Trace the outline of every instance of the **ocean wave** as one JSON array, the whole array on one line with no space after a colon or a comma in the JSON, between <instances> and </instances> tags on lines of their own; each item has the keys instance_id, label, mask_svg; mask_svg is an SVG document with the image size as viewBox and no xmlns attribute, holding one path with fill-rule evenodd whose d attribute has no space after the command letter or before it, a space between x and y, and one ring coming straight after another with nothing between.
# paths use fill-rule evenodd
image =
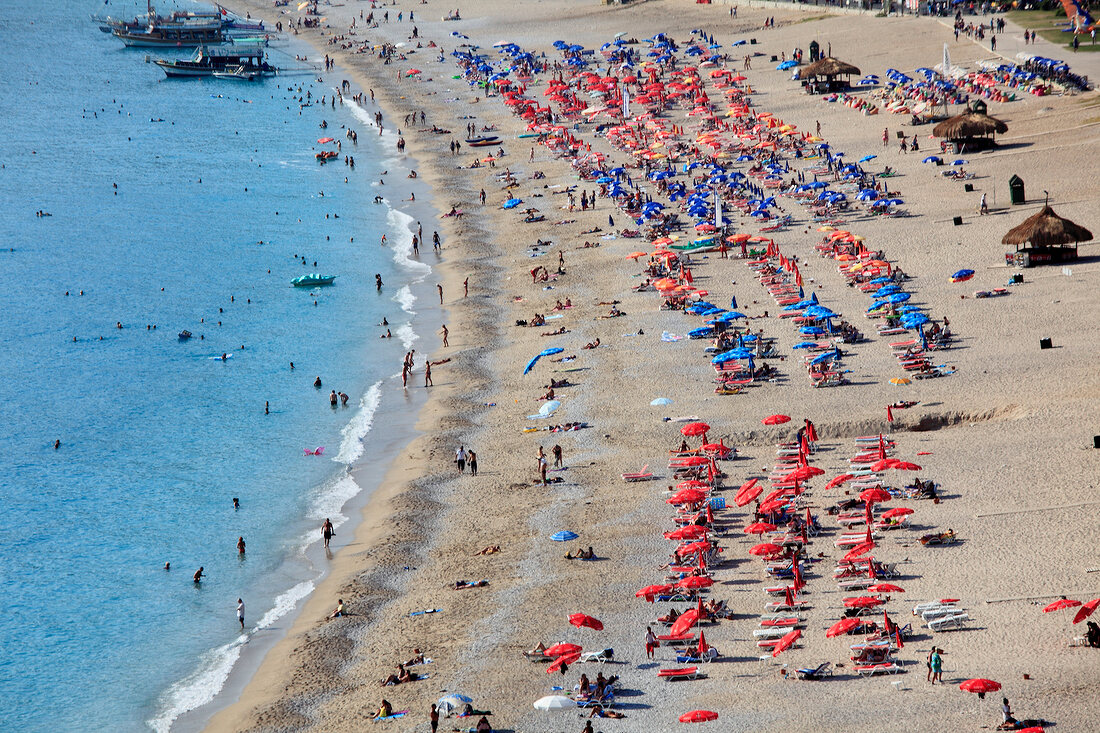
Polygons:
<instances>
[{"instance_id":1,"label":"ocean wave","mask_svg":"<svg viewBox=\"0 0 1100 733\"><path fill-rule=\"evenodd\" d=\"M362 397L360 401L359 409L351 420L342 430L342 438L339 451L333 460L345 464L351 464L361 456L363 452L362 440L371 429L374 415L378 407L381 395L381 381L373 384Z\"/></svg>"},{"instance_id":2,"label":"ocean wave","mask_svg":"<svg viewBox=\"0 0 1100 733\"><path fill-rule=\"evenodd\" d=\"M330 519L336 528L347 521L348 517L341 513L342 507L362 489L349 474L345 473L325 483L317 493L310 504L308 512L310 517L319 523L324 519ZM300 540L302 550L320 538L319 531L309 530Z\"/></svg>"},{"instance_id":3,"label":"ocean wave","mask_svg":"<svg viewBox=\"0 0 1100 733\"><path fill-rule=\"evenodd\" d=\"M413 251L412 238L416 230L416 220L410 215L392 208L387 213L387 221L390 233L394 236L391 246L393 254L393 261L399 266L418 274L415 282L420 282L430 273L432 268L428 265L412 258ZM419 242L423 246L425 242Z\"/></svg>"},{"instance_id":4,"label":"ocean wave","mask_svg":"<svg viewBox=\"0 0 1100 733\"><path fill-rule=\"evenodd\" d=\"M410 349L419 336L412 327L411 322L397 326L395 334L399 339L405 349Z\"/></svg>"},{"instance_id":5,"label":"ocean wave","mask_svg":"<svg viewBox=\"0 0 1100 733\"><path fill-rule=\"evenodd\" d=\"M275 598L273 607L247 632L240 635L232 641L203 654L199 666L193 673L172 685L163 695L159 713L147 722L150 728L158 733L168 733L174 721L184 714L212 701L224 686L245 645L253 633L268 627L294 609L297 604L312 592L315 584L311 581L303 581Z\"/></svg>"},{"instance_id":6,"label":"ocean wave","mask_svg":"<svg viewBox=\"0 0 1100 733\"><path fill-rule=\"evenodd\" d=\"M416 311L412 307L417 299L413 293L410 285L403 285L393 296L392 301L398 303L403 311L411 315L415 315Z\"/></svg>"}]
</instances>

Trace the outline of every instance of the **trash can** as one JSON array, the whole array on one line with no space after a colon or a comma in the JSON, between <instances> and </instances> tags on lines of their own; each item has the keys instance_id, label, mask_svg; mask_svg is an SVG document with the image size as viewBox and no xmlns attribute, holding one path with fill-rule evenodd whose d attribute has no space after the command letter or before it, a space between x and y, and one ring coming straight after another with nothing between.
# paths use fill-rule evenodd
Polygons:
<instances>
[{"instance_id":1,"label":"trash can","mask_svg":"<svg viewBox=\"0 0 1100 733\"><path fill-rule=\"evenodd\" d=\"M1024 182L1018 175L1014 175L1009 179L1010 199L1012 205L1021 205L1026 203L1026 199Z\"/></svg>"}]
</instances>

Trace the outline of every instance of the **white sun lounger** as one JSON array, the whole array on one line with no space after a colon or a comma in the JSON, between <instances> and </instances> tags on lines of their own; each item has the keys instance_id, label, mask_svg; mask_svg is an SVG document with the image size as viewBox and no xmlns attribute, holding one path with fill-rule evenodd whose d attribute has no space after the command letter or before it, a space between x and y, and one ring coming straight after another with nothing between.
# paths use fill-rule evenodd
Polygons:
<instances>
[{"instance_id":1,"label":"white sun lounger","mask_svg":"<svg viewBox=\"0 0 1100 733\"><path fill-rule=\"evenodd\" d=\"M935 619L928 622L928 628L933 631L942 631L951 628L958 629L962 629L970 617L966 612L961 612L956 614Z\"/></svg>"}]
</instances>

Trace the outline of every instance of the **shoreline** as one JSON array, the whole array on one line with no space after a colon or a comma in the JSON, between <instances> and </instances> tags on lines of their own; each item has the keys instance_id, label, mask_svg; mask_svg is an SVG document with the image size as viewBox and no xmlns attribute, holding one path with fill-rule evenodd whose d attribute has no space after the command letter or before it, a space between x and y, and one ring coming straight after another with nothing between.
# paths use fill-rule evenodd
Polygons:
<instances>
[{"instance_id":1,"label":"shoreline","mask_svg":"<svg viewBox=\"0 0 1100 733\"><path fill-rule=\"evenodd\" d=\"M362 527L379 491L400 470L397 464L401 453L424 432L417 424L431 396L421 394L423 366L418 348L417 365L404 396L392 391L400 374L382 374L378 383L383 391L373 413L361 455L345 465L344 472L356 485L355 493L338 508L346 517L329 551L324 550L319 538L285 558L278 572L299 584L310 583L313 587L302 597L296 587L281 590L277 597L297 596L288 610L273 623L249 635L214 698L179 714L170 722L170 730L193 731L205 729L211 718L232 704L249 688L268 655L295 629L311 601L320 597L319 608L334 603L323 591L329 589L329 576L339 576L349 560L340 561L339 554L350 555L362 541ZM423 179L406 179L405 174L420 167L412 145L403 154L393 150L397 135L389 127L375 144L384 146L383 159L391 165L385 189L375 188L381 195L392 192L397 200L386 198L385 205L394 213L410 219L388 224L396 266L408 272L410 293L414 299L412 311L406 311L395 290L390 299L399 310L422 322L437 293L429 279L444 267L447 258L423 247L417 259L412 253L411 238L418 220L425 224L437 221L439 207ZM394 340L403 341L407 350L439 337L425 321L419 333L412 332L411 342L398 329L398 319L390 317ZM348 99L340 101L364 125L368 124L366 108ZM329 94L339 86L338 77L341 67L322 73L330 81ZM364 338L371 344L377 337L375 324L364 324ZM316 45L298 35L293 39L323 57ZM378 246L368 231L364 233L365 246ZM402 196L410 190L415 192L417 200L410 202ZM172 689L190 678L184 678L162 693L161 699ZM335 468L331 480L339 481L340 470ZM376 474L377 466L385 467L384 474ZM416 273L422 264L426 269L421 276ZM364 114L358 115L352 107L359 107ZM426 241L432 229L425 227Z\"/></svg>"},{"instance_id":2,"label":"shoreline","mask_svg":"<svg viewBox=\"0 0 1100 733\"><path fill-rule=\"evenodd\" d=\"M430 682L411 688L420 700L427 694L424 689L449 690L452 679L465 678L462 689L479 699L490 694L490 684L477 682L478 672L489 674L488 667L495 665L493 675L524 680L522 689L533 688L526 681L531 665L514 659L536 633L542 638L544 629L560 629L562 611L586 609L596 601L583 592L585 583L592 583L576 565L560 570L554 563L561 556L557 546L545 547L546 528L588 527L599 531L599 544L622 546L624 552L599 573L609 590L626 590L654 559L654 546L633 536L628 521L640 519L628 501L595 492L592 487L611 489L607 474L638 467L648 451L669 441L667 425L632 425L627 415L601 413L607 394L584 392L570 396L566 420L580 415L601 416L595 429L569 435L567 446L570 468L565 484L540 495L519 480L531 471L526 451L534 451L533 441L566 441L565 437L543 438L541 433L519 439L500 422L481 425L480 418L492 410L508 413L515 423L528 408L515 408L500 397L513 394L517 381L497 382L501 374L519 370L535 342L526 334L515 338L522 343L504 348L505 330L512 317L554 297L529 292L513 262L512 272L520 282L508 284L503 260L509 256L503 245L552 230L546 228L522 230L498 227L504 219L492 206L502 194L494 190L485 209L475 216L471 211L464 222L445 221L447 228L462 231L466 240L456 255L448 257L439 270L447 293L457 292L461 271L475 269L474 313L455 308L449 313L453 351L463 351L464 334L475 332L480 336L468 361L455 362L436 374L438 385L419 414L416 427L420 434L393 460L378 490L364 501L361 520L355 528L354 553L347 548L335 558L328 576L301 606L291 628L265 657L236 700L214 713L206 729L216 731L253 729L331 727L339 722L365 722L370 711L329 702L344 696L358 700L378 698L377 674L410 653L412 645L441 653L444 645L455 652L452 658L429 667ZM716 403L714 397L680 394L685 384L668 385L651 381L630 357L645 346L632 350L618 321L607 327L573 320L563 321L576 331L574 341L589 334L601 334L612 348L598 354L602 370L644 383L646 391L670 392L686 414L713 414L720 405L731 404L740 416L740 403ZM942 395L947 405L929 415L956 413L947 426L971 423L980 427L971 432L994 444L1007 446L1004 430L1012 431L1011 424L1029 414L1026 410L1007 409L991 395L968 401L968 411L949 386L931 385L924 391L932 404ZM794 409L812 409L815 421L835 436L860 434L881 420L867 413L831 420L820 416L829 407L836 408L838 398L822 397L822 406L804 407L819 396L804 392L800 383L794 395L788 390L771 396L779 409L790 403ZM487 476L479 493L461 485L439 467L449 463L449 444L467 443L472 431ZM388 68L367 56L368 69L355 68L351 76L369 89L372 71L379 104L388 117L401 115L402 87L383 77ZM450 159L436 154L437 159L421 170L425 185L445 184L447 193L467 201L477 184L470 184L467 171L453 172L444 166ZM481 603L475 598L436 591L456 577L488 577L491 572L494 585L488 594L495 603ZM778 432L741 429L733 431L733 437L755 463L767 460L768 446ZM632 276L629 265L609 264L604 272L610 276L607 282L585 288L584 293L628 297L623 281ZM646 610L630 598L628 604L609 597L600 600L606 607L601 615L644 627ZM643 308L639 300L626 300L624 308L634 317L631 327L644 325L646 333L659 333L668 320ZM325 623L320 621L332 604L333 593L344 593L357 598L348 623ZM509 553L519 550L521 561L508 554L504 568L485 558L469 558L476 547L499 541L505 535ZM902 433L910 447L918 442L950 455L952 432ZM575 181L566 164L547 160L545 149L538 149L539 167L556 168L555 176L547 175L547 182ZM510 133L516 124L502 112L496 100L482 100L477 121L508 119ZM554 604L546 589L531 579L543 574L564 581L563 597ZM508 139L506 165L526 168L526 144ZM454 511L457 501L492 502L494 511L480 517ZM631 243L621 240L607 242L595 253L615 252L620 262ZM429 607L443 607L444 614L410 620L402 617L416 608ZM508 307L505 297L521 288L533 305ZM759 95L770 106L780 80L768 79ZM652 493L630 488L621 492L636 503L652 501ZM570 261L593 262L590 252L576 253L576 240L567 245ZM703 375L697 365L687 362L682 370L695 387ZM407 151L412 155L431 146L409 133ZM879 368L871 348L859 365L871 374ZM601 208L585 220L599 223L610 211L605 199L600 201ZM814 268L822 283L835 287L827 268ZM762 295L749 285L737 287L739 297ZM745 269L737 265L728 271L739 280L750 279ZM758 694L768 689L765 682L755 680L745 684ZM492 456L482 445L505 449L510 455ZM937 593L937 587L917 584L916 592ZM814 112L800 115L801 126L808 128ZM478 285L485 280L496 285L487 295ZM504 650L508 658L490 660L490 653ZM321 35L313 29L298 38L316 39ZM599 383L605 388L616 389L618 385L614 379ZM963 525L967 517L951 510L957 524ZM519 620L507 613L530 607ZM457 239L457 232L444 238L444 246L458 248L447 241ZM527 400L535 382L528 380L523 398ZM403 64L389 65L391 74L400 74ZM391 696L405 695L404 687L384 693ZM627 7L604 11L630 13L638 8ZM508 241L497 244L493 238L503 232ZM700 265L703 272L717 265L714 261ZM382 621L389 620L384 633L376 633ZM599 434L610 441L603 445L595 445ZM437 203L446 209L442 193L436 193ZM530 499L518 495L522 486L531 494ZM473 24L483 23L488 19L471 16ZM429 119L427 124L446 124L446 120ZM348 56L337 53L338 62L344 65ZM617 440L620 433L630 438L628 444ZM509 515L521 521L501 524ZM747 468L736 463L736 477ZM484 404L495 399L498 406L491 409ZM464 615L471 614L470 624L463 624ZM544 371L533 377L534 381L546 377ZM414 98L408 103L417 108L420 101ZM723 643L724 649L734 646L732 640ZM500 611L482 607L500 605ZM516 624L501 629L501 622ZM499 478L501 468L509 478ZM794 404L796 400L808 401L801 406ZM325 48L314 46L322 56ZM446 520L462 523L447 526ZM458 30L472 33L465 25ZM897 118L884 118L894 125ZM489 37L477 39L487 44ZM761 408L758 400L752 410Z\"/></svg>"}]
</instances>

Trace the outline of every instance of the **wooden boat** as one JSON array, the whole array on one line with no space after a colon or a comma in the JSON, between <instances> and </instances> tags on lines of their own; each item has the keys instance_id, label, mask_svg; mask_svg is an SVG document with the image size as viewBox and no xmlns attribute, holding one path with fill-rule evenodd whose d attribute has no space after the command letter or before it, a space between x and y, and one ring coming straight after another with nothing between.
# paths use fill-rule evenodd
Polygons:
<instances>
[{"instance_id":1,"label":"wooden boat","mask_svg":"<svg viewBox=\"0 0 1100 733\"><path fill-rule=\"evenodd\" d=\"M474 138L468 139L465 141L468 146L473 147L485 147L500 144L500 137L495 135L489 136L481 136Z\"/></svg>"},{"instance_id":2,"label":"wooden boat","mask_svg":"<svg viewBox=\"0 0 1100 733\"><path fill-rule=\"evenodd\" d=\"M232 78L250 81L262 75L274 75L278 70L265 61L264 48L260 45L245 45L230 44L222 46L200 46L190 59L157 59L153 62L161 67L169 78L194 77L203 77Z\"/></svg>"}]
</instances>

